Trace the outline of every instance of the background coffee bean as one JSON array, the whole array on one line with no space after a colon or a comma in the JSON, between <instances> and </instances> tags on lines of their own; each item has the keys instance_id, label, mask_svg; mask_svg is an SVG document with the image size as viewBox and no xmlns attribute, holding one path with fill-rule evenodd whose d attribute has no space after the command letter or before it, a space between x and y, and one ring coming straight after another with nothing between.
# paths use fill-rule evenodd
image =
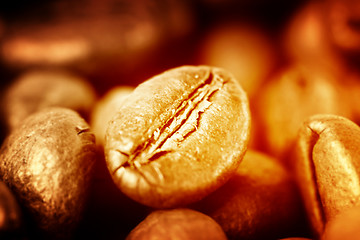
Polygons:
<instances>
[{"instance_id":1,"label":"background coffee bean","mask_svg":"<svg viewBox=\"0 0 360 240\"><path fill-rule=\"evenodd\" d=\"M218 189L200 201L190 206L208 215L220 224L229 239L275 239L283 237L298 236L309 236L301 199L294 180L289 173L281 164L277 159L256 151L248 150L235 175L226 183Z\"/></svg>"},{"instance_id":2,"label":"background coffee bean","mask_svg":"<svg viewBox=\"0 0 360 240\"><path fill-rule=\"evenodd\" d=\"M341 84L335 81L335 77L327 73L318 71L301 65L292 65L278 73L274 78L267 82L263 88L259 90L257 98L252 102L253 106L252 112L254 131L254 147L278 158L285 158L297 137L298 131L304 119L316 114L335 114L355 119L355 115L349 103L344 100L348 94L348 89L344 95L342 91L344 89L345 81Z\"/></svg>"},{"instance_id":3,"label":"background coffee bean","mask_svg":"<svg viewBox=\"0 0 360 240\"><path fill-rule=\"evenodd\" d=\"M2 99L1 106L2 115L9 130L13 130L29 115L37 111L47 107L63 107L72 109L80 113L85 118L89 117L90 112L96 100L96 93L92 85L88 83L85 79L73 73L61 70L49 69L43 69L41 70L34 70L26 72L19 76L6 90Z\"/></svg>"},{"instance_id":4,"label":"background coffee bean","mask_svg":"<svg viewBox=\"0 0 360 240\"><path fill-rule=\"evenodd\" d=\"M108 124L117 110L126 100L126 96L130 94L135 88L128 86L117 86L110 90L104 94L101 99L99 99L92 110L90 120L90 125L96 137L97 144L104 146L105 135Z\"/></svg>"},{"instance_id":5,"label":"background coffee bean","mask_svg":"<svg viewBox=\"0 0 360 240\"><path fill-rule=\"evenodd\" d=\"M249 99L251 100L270 75L275 68L277 64L278 57L271 39L263 28L254 24L248 25L239 21L226 21L217 24L206 31L203 38L199 44L197 64L221 67L232 73L248 95Z\"/></svg>"},{"instance_id":6,"label":"background coffee bean","mask_svg":"<svg viewBox=\"0 0 360 240\"><path fill-rule=\"evenodd\" d=\"M153 212L148 216L128 235L127 240L158 239L167 239L190 240L227 240L226 236L220 226L210 217L194 210L183 208L167 210L158 210Z\"/></svg>"}]
</instances>

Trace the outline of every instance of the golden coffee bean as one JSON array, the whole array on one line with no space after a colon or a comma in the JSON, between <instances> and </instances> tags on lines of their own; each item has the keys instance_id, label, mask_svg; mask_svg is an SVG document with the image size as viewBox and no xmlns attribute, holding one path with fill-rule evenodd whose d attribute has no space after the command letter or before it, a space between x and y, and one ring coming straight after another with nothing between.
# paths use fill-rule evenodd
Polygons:
<instances>
[{"instance_id":1,"label":"golden coffee bean","mask_svg":"<svg viewBox=\"0 0 360 240\"><path fill-rule=\"evenodd\" d=\"M0 175L2 180L11 188L21 204L31 215L31 224L39 228L48 238L67 237L81 218L83 208L86 201L95 157L96 148L94 135L90 133L87 123L76 113L72 110L63 108L48 108L30 116L8 136L1 149Z\"/></svg>"},{"instance_id":2,"label":"golden coffee bean","mask_svg":"<svg viewBox=\"0 0 360 240\"><path fill-rule=\"evenodd\" d=\"M227 239L221 227L210 217L194 210L183 208L167 210L158 210L153 212L148 216L134 229L131 232L126 239L129 240L167 239L188 240L225 240Z\"/></svg>"},{"instance_id":3,"label":"golden coffee bean","mask_svg":"<svg viewBox=\"0 0 360 240\"><path fill-rule=\"evenodd\" d=\"M126 96L130 94L135 88L128 86L117 86L108 91L96 104L91 114L90 123L91 128L94 133L96 137L97 144L103 146L104 144L105 134L108 124L117 110L126 100Z\"/></svg>"},{"instance_id":4,"label":"golden coffee bean","mask_svg":"<svg viewBox=\"0 0 360 240\"><path fill-rule=\"evenodd\" d=\"M253 103L253 114L255 143L258 144L257 148L281 159L285 156L290 149L297 136L297 133L304 119L312 115L321 113L341 115L349 118L353 117L351 106L345 98L347 91L335 80L333 76L323 72L319 72L301 65L294 65L281 72L276 76L261 89L257 97Z\"/></svg>"},{"instance_id":5,"label":"golden coffee bean","mask_svg":"<svg viewBox=\"0 0 360 240\"><path fill-rule=\"evenodd\" d=\"M297 191L295 182L287 170L275 159L262 153L251 150L248 150L236 173L228 182L211 194L193 205L192 207L208 215L220 224L229 239L274 239L283 237L298 236L306 236L306 223L300 198L299 192Z\"/></svg>"},{"instance_id":6,"label":"golden coffee bean","mask_svg":"<svg viewBox=\"0 0 360 240\"><path fill-rule=\"evenodd\" d=\"M209 65L223 68L232 73L251 99L255 96L257 92L275 68L278 58L276 54L274 46L269 37L263 29L254 25L247 25L241 22L231 21L216 25L207 32L199 45L198 56L199 64Z\"/></svg>"},{"instance_id":7,"label":"golden coffee bean","mask_svg":"<svg viewBox=\"0 0 360 240\"><path fill-rule=\"evenodd\" d=\"M341 212L355 205L357 205L360 199L360 148L358 147L360 143L360 127L353 122L343 117L332 115L315 115L306 120L300 129L294 152L294 157L293 162L298 184L299 185L306 208L308 217L310 223L315 237L319 237L322 233L327 222L333 219Z\"/></svg>"},{"instance_id":8,"label":"golden coffee bean","mask_svg":"<svg viewBox=\"0 0 360 240\"><path fill-rule=\"evenodd\" d=\"M283 35L283 39L282 46L286 55L294 62L300 63L311 69L319 71L324 71L330 74L337 74L343 71L346 67L336 51L335 52L329 37L329 22L323 18L327 14L323 4L328 0L324 1L311 1L296 10L294 14L288 23Z\"/></svg>"},{"instance_id":9,"label":"golden coffee bean","mask_svg":"<svg viewBox=\"0 0 360 240\"><path fill-rule=\"evenodd\" d=\"M222 69L203 66L183 66L165 72L152 78L138 86L127 98L126 102L114 116L108 127L105 140L105 155L109 170L115 182L121 190L130 197L143 204L155 207L170 207L182 205L199 200L225 183L235 172L246 150L249 138L250 122L250 115L247 96L233 76Z\"/></svg>"},{"instance_id":10,"label":"golden coffee bean","mask_svg":"<svg viewBox=\"0 0 360 240\"><path fill-rule=\"evenodd\" d=\"M328 28L328 33L326 36L331 42L334 46L345 53L359 55L360 49L360 35L359 30L360 6L360 2L356 0L324 0L324 6L323 10L325 17L324 17L326 24Z\"/></svg>"},{"instance_id":11,"label":"golden coffee bean","mask_svg":"<svg viewBox=\"0 0 360 240\"><path fill-rule=\"evenodd\" d=\"M4 115L5 121L10 130L14 129L30 114L47 107L63 107L72 109L80 113L83 117L87 118L96 100L96 93L92 86L82 78L72 73L59 70L43 69L45 70L32 70L24 73L17 78L6 91L2 101L2 111Z\"/></svg>"}]
</instances>

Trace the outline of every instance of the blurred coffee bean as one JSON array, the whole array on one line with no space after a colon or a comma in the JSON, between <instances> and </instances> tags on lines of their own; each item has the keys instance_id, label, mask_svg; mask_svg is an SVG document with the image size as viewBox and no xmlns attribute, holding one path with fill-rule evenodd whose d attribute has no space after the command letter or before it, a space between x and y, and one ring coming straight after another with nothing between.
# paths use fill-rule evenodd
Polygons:
<instances>
[{"instance_id":1,"label":"blurred coffee bean","mask_svg":"<svg viewBox=\"0 0 360 240\"><path fill-rule=\"evenodd\" d=\"M303 64L315 69L325 71L334 75L341 79L341 74L349 70L356 71L359 75L360 51L360 32L359 28L360 18L359 2L355 0L326 0L324 1L310 1L302 8L298 9L296 13L288 24L284 33L283 40L283 45L286 53L291 60L299 61Z\"/></svg>"},{"instance_id":2,"label":"blurred coffee bean","mask_svg":"<svg viewBox=\"0 0 360 240\"><path fill-rule=\"evenodd\" d=\"M253 105L254 140L256 147L264 151L281 159L286 157L287 152L292 145L296 138L298 130L304 119L314 114L323 113L328 113L340 115L353 119L355 117L353 113L352 106L345 98L348 94L349 88L344 88L340 83L336 81L332 75L325 72L316 71L312 68L300 65L293 65L281 71L268 82L259 92L254 100Z\"/></svg>"},{"instance_id":3,"label":"blurred coffee bean","mask_svg":"<svg viewBox=\"0 0 360 240\"><path fill-rule=\"evenodd\" d=\"M105 135L108 124L112 118L114 114L118 111L117 109L122 106L125 102L127 97L135 88L128 86L116 86L105 93L105 95L101 97L96 104L92 111L90 121L90 125L96 137L97 144L104 146Z\"/></svg>"},{"instance_id":4,"label":"blurred coffee bean","mask_svg":"<svg viewBox=\"0 0 360 240\"><path fill-rule=\"evenodd\" d=\"M21 122L28 116L33 113L47 107L63 107L72 109L81 114L84 118L88 118L97 98L95 90L91 84L85 79L73 73L67 71L51 69L38 69L25 72L16 78L10 86L5 91L2 97L1 108L5 122L9 132L18 127Z\"/></svg>"},{"instance_id":5,"label":"blurred coffee bean","mask_svg":"<svg viewBox=\"0 0 360 240\"><path fill-rule=\"evenodd\" d=\"M272 43L272 39L267 35L266 31L257 26L239 22L229 21L224 23L218 24L210 29L199 43L198 58L199 64L211 65L226 69L232 73L247 93L250 99L256 94L258 90L276 67L278 60L275 44Z\"/></svg>"},{"instance_id":6,"label":"blurred coffee bean","mask_svg":"<svg viewBox=\"0 0 360 240\"><path fill-rule=\"evenodd\" d=\"M326 0L324 6L325 21L329 29L329 33L327 36L333 45L343 51L357 53L355 54L360 54L360 2L356 0Z\"/></svg>"},{"instance_id":7,"label":"blurred coffee bean","mask_svg":"<svg viewBox=\"0 0 360 240\"><path fill-rule=\"evenodd\" d=\"M130 233L126 239L130 240L166 239L189 240L226 240L227 238L218 223L208 216L194 210L183 208L178 209L160 210L155 211L150 214L135 228Z\"/></svg>"},{"instance_id":8,"label":"blurred coffee bean","mask_svg":"<svg viewBox=\"0 0 360 240\"><path fill-rule=\"evenodd\" d=\"M324 21L323 12L323 2L319 1L310 1L303 7L298 9L287 24L282 37L282 45L287 56L292 62L300 62L300 64L304 65L308 68L311 68L317 71L324 71L336 75L343 70L342 62L334 51L329 40L326 36L328 35L328 27Z\"/></svg>"},{"instance_id":9,"label":"blurred coffee bean","mask_svg":"<svg viewBox=\"0 0 360 240\"><path fill-rule=\"evenodd\" d=\"M259 152L248 150L235 175L219 189L192 206L196 209L208 215L216 220L226 233L229 239L275 239L283 237L298 236L308 236L305 219L303 215L302 204L294 181L289 172L276 160Z\"/></svg>"}]
</instances>

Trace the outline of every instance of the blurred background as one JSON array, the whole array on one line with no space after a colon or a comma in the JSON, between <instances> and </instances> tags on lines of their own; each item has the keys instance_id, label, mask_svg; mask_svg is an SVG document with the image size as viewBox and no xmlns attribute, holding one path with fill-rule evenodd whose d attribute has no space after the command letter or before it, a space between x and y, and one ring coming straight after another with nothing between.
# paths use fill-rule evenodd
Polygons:
<instances>
[{"instance_id":1,"label":"blurred background","mask_svg":"<svg viewBox=\"0 0 360 240\"><path fill-rule=\"evenodd\" d=\"M210 56L204 56L207 50L205 44L211 44L207 48L221 48L215 51L224 51L217 41L231 41L231 31L240 31L244 46L238 46L251 55L264 53L264 58L269 58L268 54L273 54L270 64L278 64L282 54L279 43L281 35L296 12L309 1L302 0L289 1L283 0L181 0L139 0L135 1L123 0L80 0L75 2L68 0L52 0L12 1L6 0L0 2L1 83L2 87L10 83L18 74L31 68L47 67L66 68L84 76L92 82L100 95L114 85L121 84L135 85L154 75L172 67L187 64L211 64ZM225 40L215 39L222 33L216 32L228 25L238 26L242 29L227 30L229 36ZM259 56L253 56L258 62L263 61ZM264 49L250 49L259 47ZM271 49L275 53L268 53ZM259 38L263 38L261 44Z\"/></svg>"}]
</instances>

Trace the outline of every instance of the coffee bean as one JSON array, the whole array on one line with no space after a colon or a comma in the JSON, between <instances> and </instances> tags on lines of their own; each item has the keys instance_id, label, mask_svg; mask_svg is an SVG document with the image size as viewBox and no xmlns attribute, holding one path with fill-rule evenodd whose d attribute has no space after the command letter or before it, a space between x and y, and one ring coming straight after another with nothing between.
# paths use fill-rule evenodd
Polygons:
<instances>
[{"instance_id":1,"label":"coffee bean","mask_svg":"<svg viewBox=\"0 0 360 240\"><path fill-rule=\"evenodd\" d=\"M67 237L80 219L83 208L87 198L87 191L90 181L95 154L95 137L90 133L87 123L76 113L70 109L58 108L47 108L28 117L5 141L1 149L0 175L3 181L11 188L21 204L27 209L31 218L30 222L40 229L48 238Z\"/></svg>"},{"instance_id":2,"label":"coffee bean","mask_svg":"<svg viewBox=\"0 0 360 240\"><path fill-rule=\"evenodd\" d=\"M245 240L256 239L276 239L281 237L298 236L307 236L306 221L299 192L297 191L295 181L287 170L282 166L278 160L268 155L252 150L248 150L235 175L226 183L218 189L200 201L192 205L193 208L208 215L220 224L229 239L241 239Z\"/></svg>"},{"instance_id":3,"label":"coffee bean","mask_svg":"<svg viewBox=\"0 0 360 240\"><path fill-rule=\"evenodd\" d=\"M315 237L319 237L322 233L324 229L324 225L343 211L357 204L360 199L360 185L359 181L360 171L360 151L359 147L360 141L360 127L353 122L346 118L334 115L315 115L306 120L300 130L295 149L293 162L298 184L300 188L306 208L309 221L311 225Z\"/></svg>"},{"instance_id":4,"label":"coffee bean","mask_svg":"<svg viewBox=\"0 0 360 240\"><path fill-rule=\"evenodd\" d=\"M345 116L351 118L353 115L348 103L344 101L343 86L335 81L334 76L300 65L295 64L285 69L280 72L260 90L258 96L253 103L253 117L255 137L254 141L259 148L264 151L279 158L284 158L293 144L297 137L297 133L304 119L316 114L333 114Z\"/></svg>"},{"instance_id":5,"label":"coffee bean","mask_svg":"<svg viewBox=\"0 0 360 240\"><path fill-rule=\"evenodd\" d=\"M225 21L227 22L214 26L208 30L199 45L198 56L198 62L202 64L220 67L225 69L232 73L239 82L248 95L250 102L252 98L256 96L259 90L274 69L278 59L271 40L264 30L255 25L248 25L235 21Z\"/></svg>"},{"instance_id":6,"label":"coffee bean","mask_svg":"<svg viewBox=\"0 0 360 240\"><path fill-rule=\"evenodd\" d=\"M240 163L247 147L250 127L250 116L247 96L233 76L222 69L203 66L183 66L165 72L150 79L137 87L127 98L126 102L114 116L107 130L105 142L105 152L107 164L115 182L122 191L130 197L143 204L155 207L172 207L182 205L199 200L222 185L233 175Z\"/></svg>"},{"instance_id":7,"label":"coffee bean","mask_svg":"<svg viewBox=\"0 0 360 240\"><path fill-rule=\"evenodd\" d=\"M135 228L131 232L126 239L128 240L157 239L167 239L190 240L225 240L227 239L221 227L210 217L197 211L184 208L178 208L180 209L164 210L158 210L153 212L148 216Z\"/></svg>"},{"instance_id":8,"label":"coffee bean","mask_svg":"<svg viewBox=\"0 0 360 240\"><path fill-rule=\"evenodd\" d=\"M126 96L132 92L135 88L128 86L118 86L111 89L96 103L91 115L90 122L90 126L96 137L97 144L103 146L104 144L105 134L108 124L112 118L116 111L126 100Z\"/></svg>"},{"instance_id":9,"label":"coffee bean","mask_svg":"<svg viewBox=\"0 0 360 240\"><path fill-rule=\"evenodd\" d=\"M2 103L2 112L3 112L6 124L10 131L14 129L29 115L39 110L49 107L63 107L72 109L80 113L83 117L87 118L96 100L96 93L92 86L84 79L72 73L58 70L42 69L44 70L34 70L25 72L16 79L6 91Z\"/></svg>"}]
</instances>

